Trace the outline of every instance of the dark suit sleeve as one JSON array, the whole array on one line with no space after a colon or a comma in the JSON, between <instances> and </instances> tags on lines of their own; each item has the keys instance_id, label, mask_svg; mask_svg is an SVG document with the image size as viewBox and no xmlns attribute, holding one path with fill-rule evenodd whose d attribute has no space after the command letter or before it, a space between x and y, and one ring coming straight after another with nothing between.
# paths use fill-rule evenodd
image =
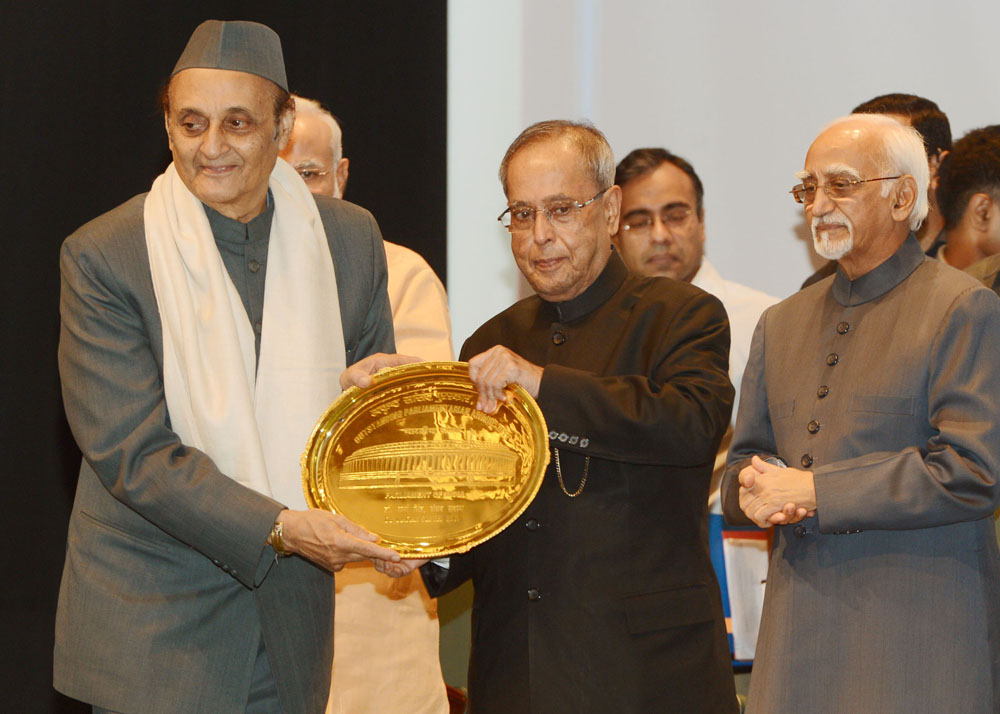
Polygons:
<instances>
[{"instance_id":1,"label":"dark suit sleeve","mask_svg":"<svg viewBox=\"0 0 1000 714\"><path fill-rule=\"evenodd\" d=\"M248 587L254 586L255 572L269 563L265 541L281 504L225 477L206 454L184 445L169 427L161 375L137 299L119 277L145 268L140 248L132 245L132 255L106 255L88 235L79 233L65 242L61 255L61 323L59 363L65 409L72 432L85 458L112 496L164 532L204 554Z\"/></svg>"},{"instance_id":2,"label":"dark suit sleeve","mask_svg":"<svg viewBox=\"0 0 1000 714\"><path fill-rule=\"evenodd\" d=\"M577 435L588 441L581 452L612 460L654 465L693 466L711 463L730 418L734 393L728 374L729 326L724 309L717 299L699 290L683 303L662 335L658 335L649 373L605 376L556 364L545 365L537 399L551 431Z\"/></svg>"},{"instance_id":3,"label":"dark suit sleeve","mask_svg":"<svg viewBox=\"0 0 1000 714\"><path fill-rule=\"evenodd\" d=\"M355 350L348 361L349 365L367 356L378 352L391 353L396 352L391 309L387 291L387 265L383 241L378 225L372 216L368 213L368 241L371 247L371 257L370 261L372 276L365 321Z\"/></svg>"},{"instance_id":4,"label":"dark suit sleeve","mask_svg":"<svg viewBox=\"0 0 1000 714\"><path fill-rule=\"evenodd\" d=\"M449 568L444 568L432 562L424 564L420 569L422 578L430 596L436 598L448 593L455 589L473 577L474 563L474 552L449 556Z\"/></svg>"},{"instance_id":5,"label":"dark suit sleeve","mask_svg":"<svg viewBox=\"0 0 1000 714\"><path fill-rule=\"evenodd\" d=\"M818 467L815 472L817 511L821 532L880 529L894 530L932 527L983 518L992 514L1000 502L1000 346L1000 300L990 291L978 288L961 293L935 336L929 366L927 419L933 428L933 435L923 448L912 447L897 451L872 453Z\"/></svg>"}]
</instances>

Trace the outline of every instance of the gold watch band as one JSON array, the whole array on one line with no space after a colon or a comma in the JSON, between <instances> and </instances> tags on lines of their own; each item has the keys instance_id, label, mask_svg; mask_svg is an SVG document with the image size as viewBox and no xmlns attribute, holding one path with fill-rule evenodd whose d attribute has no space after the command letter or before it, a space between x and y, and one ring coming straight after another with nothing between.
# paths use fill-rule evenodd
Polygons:
<instances>
[{"instance_id":1,"label":"gold watch band","mask_svg":"<svg viewBox=\"0 0 1000 714\"><path fill-rule=\"evenodd\" d=\"M283 525L281 521L276 521L273 526L270 536L270 543L276 555L280 557L286 557L292 554L290 551L286 549L283 539Z\"/></svg>"}]
</instances>

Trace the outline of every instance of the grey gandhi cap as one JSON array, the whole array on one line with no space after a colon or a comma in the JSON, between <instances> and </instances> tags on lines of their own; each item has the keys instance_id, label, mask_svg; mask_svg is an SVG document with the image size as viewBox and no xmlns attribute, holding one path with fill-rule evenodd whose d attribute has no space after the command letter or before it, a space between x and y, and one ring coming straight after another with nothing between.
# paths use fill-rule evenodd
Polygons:
<instances>
[{"instance_id":1,"label":"grey gandhi cap","mask_svg":"<svg viewBox=\"0 0 1000 714\"><path fill-rule=\"evenodd\" d=\"M271 28L259 23L248 21L229 21L207 20L198 26L189 40L171 75L190 68L204 68L240 71L257 75L272 81L287 92L288 86L279 36Z\"/></svg>"}]
</instances>

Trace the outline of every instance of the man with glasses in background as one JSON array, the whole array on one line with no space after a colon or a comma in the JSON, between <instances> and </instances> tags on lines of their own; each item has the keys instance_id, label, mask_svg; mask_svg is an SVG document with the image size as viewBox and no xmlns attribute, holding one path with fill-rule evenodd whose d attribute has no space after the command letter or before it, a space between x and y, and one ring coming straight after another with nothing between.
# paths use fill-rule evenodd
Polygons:
<instances>
[{"instance_id":1,"label":"man with glasses in background","mask_svg":"<svg viewBox=\"0 0 1000 714\"><path fill-rule=\"evenodd\" d=\"M777 298L722 277L704 256L706 235L703 183L689 161L663 148L640 148L632 151L618 164L615 182L622 190L621 223L613 241L625 264L633 274L644 276L664 276L688 282L719 298L726 309L731 331L729 373L736 392L734 411L738 406L740 385L754 329L762 312L777 302ZM732 623L735 659L744 661L753 659L767 566L766 542L757 537L728 539L724 559L721 528L713 527L710 532L721 580L725 581L724 608ZM710 508L714 518L722 518L717 488L722 475L732 434L731 427L720 445L713 474ZM725 576L727 562L733 572Z\"/></svg>"},{"instance_id":2,"label":"man with glasses in background","mask_svg":"<svg viewBox=\"0 0 1000 714\"><path fill-rule=\"evenodd\" d=\"M665 276L690 283L718 297L726 308L731 330L730 373L737 395L754 328L762 311L777 302L777 298L733 281L724 279L705 257L706 234L703 184L691 163L663 148L643 148L631 151L617 166L615 181L622 191L621 224L613 241L628 269L638 276Z\"/></svg>"},{"instance_id":3,"label":"man with glasses in background","mask_svg":"<svg viewBox=\"0 0 1000 714\"><path fill-rule=\"evenodd\" d=\"M449 361L453 359L450 318L445 288L425 259L410 248L383 240L389 272L387 289L391 305L397 353L418 356L424 360ZM344 198L349 174L349 159L343 155L341 127L334 116L315 100L292 95L295 103L296 119L288 145L280 154L300 175L313 194L337 198Z\"/></svg>"},{"instance_id":4,"label":"man with glasses in background","mask_svg":"<svg viewBox=\"0 0 1000 714\"><path fill-rule=\"evenodd\" d=\"M804 207L818 253L840 264L835 278L804 289L765 312L755 333L721 497L727 520L776 527L760 632L747 712L931 712L996 713L1000 708L1000 561L991 517L1000 499L1000 299L972 278L924 255L914 233L927 213L928 166L919 133L889 117L854 115L834 121L812 144L792 194Z\"/></svg>"},{"instance_id":5,"label":"man with glasses in background","mask_svg":"<svg viewBox=\"0 0 1000 714\"><path fill-rule=\"evenodd\" d=\"M515 262L536 292L482 325L462 348L484 412L493 412L509 384L521 384L539 403L550 431L551 461L537 497L515 523L469 553L451 557L445 569L435 562L421 568L432 594L443 594L471 578L474 582L473 649L469 680L472 713L604 714L667 711L725 714L738 711L719 593L709 556L706 535L707 501L714 455L729 419L733 394L727 371L729 328L719 300L685 283L630 275L611 243L618 228L621 191L614 183L614 159L605 137L592 126L552 120L529 127L511 144L501 164L500 177L509 205L499 218L509 230Z\"/></svg>"}]
</instances>

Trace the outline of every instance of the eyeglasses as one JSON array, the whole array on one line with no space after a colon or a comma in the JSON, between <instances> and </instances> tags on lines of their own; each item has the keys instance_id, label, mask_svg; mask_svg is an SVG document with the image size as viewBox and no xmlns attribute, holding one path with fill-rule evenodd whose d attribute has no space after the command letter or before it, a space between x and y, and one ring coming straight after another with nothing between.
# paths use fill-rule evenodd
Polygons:
<instances>
[{"instance_id":1,"label":"eyeglasses","mask_svg":"<svg viewBox=\"0 0 1000 714\"><path fill-rule=\"evenodd\" d=\"M581 202L574 200L557 201L537 209L530 206L522 206L508 207L497 219L510 233L531 230L534 226L537 213L542 212L554 227L571 227L577 224L582 213L582 209L594 202L606 192L609 188L604 188L587 201Z\"/></svg>"},{"instance_id":2,"label":"eyeglasses","mask_svg":"<svg viewBox=\"0 0 1000 714\"><path fill-rule=\"evenodd\" d=\"M860 185L869 182L899 179L901 175L868 179L857 179L839 178L831 180L825 184L805 183L794 186L790 191L797 203L809 205L814 202L817 189L823 189L829 198L833 200L843 199L852 195Z\"/></svg>"},{"instance_id":3,"label":"eyeglasses","mask_svg":"<svg viewBox=\"0 0 1000 714\"><path fill-rule=\"evenodd\" d=\"M646 211L640 211L631 214L622 220L622 230L634 235L645 235L651 231L657 218L653 213ZM659 221L669 230L675 230L684 226L695 211L689 206L676 206L663 211L659 215Z\"/></svg>"},{"instance_id":4,"label":"eyeglasses","mask_svg":"<svg viewBox=\"0 0 1000 714\"><path fill-rule=\"evenodd\" d=\"M315 183L331 172L329 171L320 171L313 169L301 168L297 168L296 171L307 184Z\"/></svg>"}]
</instances>

